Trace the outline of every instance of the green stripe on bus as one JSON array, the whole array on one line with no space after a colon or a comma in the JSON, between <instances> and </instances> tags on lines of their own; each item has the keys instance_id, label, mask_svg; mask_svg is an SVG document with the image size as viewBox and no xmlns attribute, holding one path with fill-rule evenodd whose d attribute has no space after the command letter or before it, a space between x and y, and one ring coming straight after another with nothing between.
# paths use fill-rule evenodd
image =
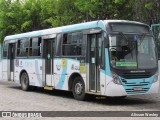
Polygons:
<instances>
[{"instance_id":1,"label":"green stripe on bus","mask_svg":"<svg viewBox=\"0 0 160 120\"><path fill-rule=\"evenodd\" d=\"M116 62L116 66L123 67L128 67L126 66L135 67L137 66L137 62Z\"/></svg>"}]
</instances>

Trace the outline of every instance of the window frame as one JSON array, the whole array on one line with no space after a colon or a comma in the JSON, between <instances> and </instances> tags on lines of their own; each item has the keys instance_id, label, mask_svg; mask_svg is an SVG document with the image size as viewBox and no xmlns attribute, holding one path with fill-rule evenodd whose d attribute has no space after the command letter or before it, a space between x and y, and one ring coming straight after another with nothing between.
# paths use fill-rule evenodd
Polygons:
<instances>
[{"instance_id":1,"label":"window frame","mask_svg":"<svg viewBox=\"0 0 160 120\"><path fill-rule=\"evenodd\" d=\"M0 61L1 61L3 56L2 55L3 49L2 45L3 47L3 44L0 44Z\"/></svg>"},{"instance_id":2,"label":"window frame","mask_svg":"<svg viewBox=\"0 0 160 120\"><path fill-rule=\"evenodd\" d=\"M28 58L28 55L29 49L28 49L27 55L23 56L19 56L18 53L18 48L20 53L21 48L21 43L20 44L19 46L19 42L26 40L28 40L28 41L30 45L30 38L20 38L22 39L18 39L16 43L17 44L16 47L16 58ZM29 46L26 47L26 46L24 47L23 45L22 47L23 47L25 48L22 48L27 50L27 48L29 48Z\"/></svg>"},{"instance_id":3,"label":"window frame","mask_svg":"<svg viewBox=\"0 0 160 120\"><path fill-rule=\"evenodd\" d=\"M16 43L16 58L41 58L42 56L42 36L35 36L37 37L28 38L22 38L17 40ZM32 43L32 39L34 38L38 38L38 40L40 40L41 45L39 46L35 46L40 48L41 46L41 52L39 56L36 56L30 55L30 49L33 49ZM18 42L21 41L25 40L25 39L29 40L29 45L26 47L23 48L28 49L28 54L25 56L18 56L17 52L18 54L18 48L20 51L21 47L22 46L18 46ZM32 54L33 54L33 53L32 52Z\"/></svg>"},{"instance_id":4,"label":"window frame","mask_svg":"<svg viewBox=\"0 0 160 120\"><path fill-rule=\"evenodd\" d=\"M8 46L9 46L9 42L8 41L5 41L3 42L3 48L2 48L2 57L3 59L7 59L8 56ZM4 50L6 48L6 56L4 56ZM5 46L6 43L6 46ZM4 46L5 46L5 47ZM6 47L7 47L7 48Z\"/></svg>"},{"instance_id":5,"label":"window frame","mask_svg":"<svg viewBox=\"0 0 160 120\"><path fill-rule=\"evenodd\" d=\"M73 31L71 32L67 32L62 34L62 36L61 40L59 44L61 44L61 55L59 56L63 57L67 57L71 58L76 57L85 57L85 54L83 54L82 49L85 44L84 43L84 36L83 31ZM75 45L80 45L81 50L80 53L82 54L76 55L65 55L63 54L64 50L63 46L74 46ZM69 44L67 43L68 44L63 44L64 36L65 35L67 35L68 38L68 35L74 36L72 35L75 34L80 35L81 33L81 39L82 37L81 43L77 43L79 44L75 43L74 44L72 43L73 44ZM57 39L56 41L56 46L57 44ZM80 34L77 34L78 33ZM57 57L57 54L56 55Z\"/></svg>"},{"instance_id":6,"label":"window frame","mask_svg":"<svg viewBox=\"0 0 160 120\"><path fill-rule=\"evenodd\" d=\"M42 57L42 37L33 37L31 38L30 39L29 48L29 52L28 57L31 58L38 58ZM33 48L35 48L36 47L40 48L38 49L39 51L37 52L40 52L40 55L36 56L37 55L33 55ZM33 41L32 43L33 39L35 39L38 38L38 44L40 39L40 43L39 46L33 46ZM30 55L30 49L32 49L32 55Z\"/></svg>"}]
</instances>

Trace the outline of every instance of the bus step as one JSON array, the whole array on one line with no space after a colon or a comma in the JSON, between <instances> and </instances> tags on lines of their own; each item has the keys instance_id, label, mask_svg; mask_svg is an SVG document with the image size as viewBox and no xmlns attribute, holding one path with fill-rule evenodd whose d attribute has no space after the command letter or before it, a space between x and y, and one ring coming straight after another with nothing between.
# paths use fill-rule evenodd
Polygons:
<instances>
[{"instance_id":1,"label":"bus step","mask_svg":"<svg viewBox=\"0 0 160 120\"><path fill-rule=\"evenodd\" d=\"M54 89L53 86L44 86L44 89L47 90L53 90Z\"/></svg>"}]
</instances>

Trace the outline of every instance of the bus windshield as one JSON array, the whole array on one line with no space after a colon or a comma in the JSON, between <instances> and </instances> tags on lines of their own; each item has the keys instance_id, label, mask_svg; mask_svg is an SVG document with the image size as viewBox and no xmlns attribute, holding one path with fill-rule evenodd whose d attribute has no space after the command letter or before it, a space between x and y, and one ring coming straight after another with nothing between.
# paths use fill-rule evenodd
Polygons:
<instances>
[{"instance_id":1,"label":"bus windshield","mask_svg":"<svg viewBox=\"0 0 160 120\"><path fill-rule=\"evenodd\" d=\"M109 25L112 32L119 32L120 31L126 33L150 33L150 30L147 25L142 25L130 23L110 23Z\"/></svg>"},{"instance_id":2,"label":"bus windshield","mask_svg":"<svg viewBox=\"0 0 160 120\"><path fill-rule=\"evenodd\" d=\"M109 35L110 46L109 49L110 53L111 65L113 68L120 69L149 69L156 68L157 64L157 60L155 47L155 43L152 36L151 35L143 34L127 34L119 33L115 34L115 33Z\"/></svg>"}]
</instances>

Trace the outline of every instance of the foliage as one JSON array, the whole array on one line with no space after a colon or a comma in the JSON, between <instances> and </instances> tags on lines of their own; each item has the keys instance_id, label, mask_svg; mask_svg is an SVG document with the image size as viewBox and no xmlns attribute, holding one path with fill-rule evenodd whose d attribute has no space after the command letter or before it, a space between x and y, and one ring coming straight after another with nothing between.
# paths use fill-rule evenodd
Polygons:
<instances>
[{"instance_id":1,"label":"foliage","mask_svg":"<svg viewBox=\"0 0 160 120\"><path fill-rule=\"evenodd\" d=\"M135 0L135 3L133 8L135 12L135 13L133 17L135 20L143 22L149 24L157 23L160 22L160 13L159 9L160 5L160 0Z\"/></svg>"},{"instance_id":2,"label":"foliage","mask_svg":"<svg viewBox=\"0 0 160 120\"><path fill-rule=\"evenodd\" d=\"M135 20L147 23L147 24L160 21L160 12L158 9L160 6L160 0L0 0L0 41L2 42L4 38L4 36L8 35L37 30L65 25L96 20L103 19L122 19Z\"/></svg>"}]
</instances>

